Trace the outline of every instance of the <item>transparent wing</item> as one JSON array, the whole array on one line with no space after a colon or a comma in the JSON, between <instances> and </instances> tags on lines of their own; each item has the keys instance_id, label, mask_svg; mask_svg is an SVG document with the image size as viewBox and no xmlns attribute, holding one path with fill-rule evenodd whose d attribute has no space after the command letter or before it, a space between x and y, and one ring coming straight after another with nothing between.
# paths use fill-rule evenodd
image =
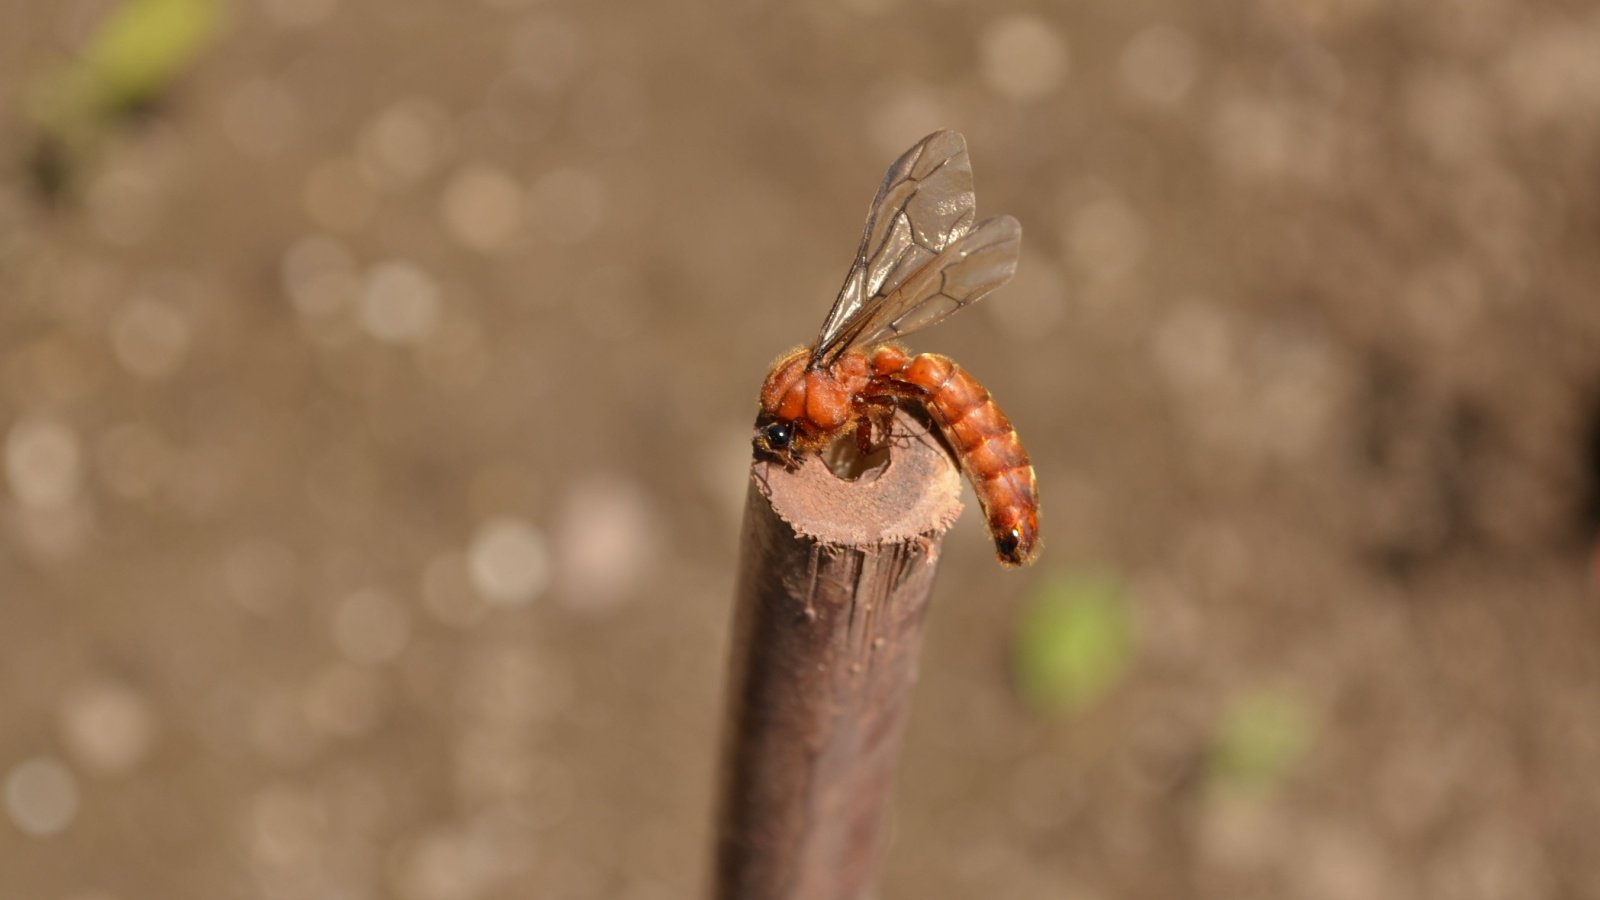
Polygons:
<instances>
[{"instance_id":1,"label":"transparent wing","mask_svg":"<svg viewBox=\"0 0 1600 900\"><path fill-rule=\"evenodd\" d=\"M1006 216L985 220L904 280L895 290L851 323L830 355L835 357L847 349L890 341L939 322L1001 286L1014 275L1020 259L1021 225L1014 217Z\"/></svg>"},{"instance_id":2,"label":"transparent wing","mask_svg":"<svg viewBox=\"0 0 1600 900\"><path fill-rule=\"evenodd\" d=\"M938 131L921 140L890 166L871 206L858 253L814 346L813 359L836 354L861 320L938 255L970 231L975 220L975 201L971 167L964 138L954 131Z\"/></svg>"}]
</instances>

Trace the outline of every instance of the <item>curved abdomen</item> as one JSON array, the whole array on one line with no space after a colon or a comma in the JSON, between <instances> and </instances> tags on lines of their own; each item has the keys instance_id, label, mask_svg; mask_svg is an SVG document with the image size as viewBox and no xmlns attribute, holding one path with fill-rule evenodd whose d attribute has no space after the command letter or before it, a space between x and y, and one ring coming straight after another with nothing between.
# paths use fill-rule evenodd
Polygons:
<instances>
[{"instance_id":1,"label":"curved abdomen","mask_svg":"<svg viewBox=\"0 0 1600 900\"><path fill-rule=\"evenodd\" d=\"M999 557L1005 564L1020 565L1030 562L1038 549L1038 499L1034 472L1028 456L1010 422L983 386L948 357L926 353L911 357L898 347L884 346L873 353L873 372L883 391L919 400L945 437L982 505Z\"/></svg>"}]
</instances>

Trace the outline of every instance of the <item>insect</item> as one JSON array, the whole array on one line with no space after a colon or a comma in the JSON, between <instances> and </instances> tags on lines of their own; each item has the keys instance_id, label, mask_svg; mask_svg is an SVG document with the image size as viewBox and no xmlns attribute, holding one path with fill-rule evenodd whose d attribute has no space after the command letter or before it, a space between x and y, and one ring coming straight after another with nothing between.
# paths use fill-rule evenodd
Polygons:
<instances>
[{"instance_id":1,"label":"insect","mask_svg":"<svg viewBox=\"0 0 1600 900\"><path fill-rule=\"evenodd\" d=\"M972 171L964 137L952 131L939 131L921 140L890 166L869 211L861 244L841 290L813 344L790 351L775 362L762 387L754 443L757 451L794 468L805 454L818 452L851 432L864 454L887 440L894 411L902 404L918 404L940 431L975 490L1002 563L1016 566L1031 562L1038 549L1038 503L1035 476L1027 454L1006 415L976 380L947 357L927 353L914 355L891 341L936 323L987 295L1012 277L1019 261L1021 226L1009 215L976 222Z\"/></svg>"}]
</instances>

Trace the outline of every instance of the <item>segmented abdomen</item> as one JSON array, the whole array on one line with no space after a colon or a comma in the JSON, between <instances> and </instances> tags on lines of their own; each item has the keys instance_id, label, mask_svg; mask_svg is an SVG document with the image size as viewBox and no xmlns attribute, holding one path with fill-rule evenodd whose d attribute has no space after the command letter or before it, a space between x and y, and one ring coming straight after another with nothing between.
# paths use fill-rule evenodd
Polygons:
<instances>
[{"instance_id":1,"label":"segmented abdomen","mask_svg":"<svg viewBox=\"0 0 1600 900\"><path fill-rule=\"evenodd\" d=\"M873 355L873 373L898 395L918 398L948 442L981 503L1001 562L1017 566L1031 561L1038 547L1038 502L1035 475L1028 456L1010 422L983 386L949 358L929 352L912 357L896 346L880 347Z\"/></svg>"}]
</instances>

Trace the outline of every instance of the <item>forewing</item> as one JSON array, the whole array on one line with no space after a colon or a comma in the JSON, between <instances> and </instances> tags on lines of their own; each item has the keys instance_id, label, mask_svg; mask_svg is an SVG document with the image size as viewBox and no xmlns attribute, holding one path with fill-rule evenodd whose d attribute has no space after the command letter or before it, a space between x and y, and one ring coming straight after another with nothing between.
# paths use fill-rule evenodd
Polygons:
<instances>
[{"instance_id":1,"label":"forewing","mask_svg":"<svg viewBox=\"0 0 1600 900\"><path fill-rule=\"evenodd\" d=\"M890 166L872 204L855 261L817 339L814 352L818 358L839 348L847 336L858 330L858 323L923 267L970 230L976 217L971 166L963 136L953 131L939 131L921 140Z\"/></svg>"},{"instance_id":2,"label":"forewing","mask_svg":"<svg viewBox=\"0 0 1600 900\"><path fill-rule=\"evenodd\" d=\"M1009 280L1016 271L1020 257L1021 225L1010 215L984 221L907 279L851 329L838 352L851 347L868 346L892 340L937 323L983 297Z\"/></svg>"}]
</instances>

